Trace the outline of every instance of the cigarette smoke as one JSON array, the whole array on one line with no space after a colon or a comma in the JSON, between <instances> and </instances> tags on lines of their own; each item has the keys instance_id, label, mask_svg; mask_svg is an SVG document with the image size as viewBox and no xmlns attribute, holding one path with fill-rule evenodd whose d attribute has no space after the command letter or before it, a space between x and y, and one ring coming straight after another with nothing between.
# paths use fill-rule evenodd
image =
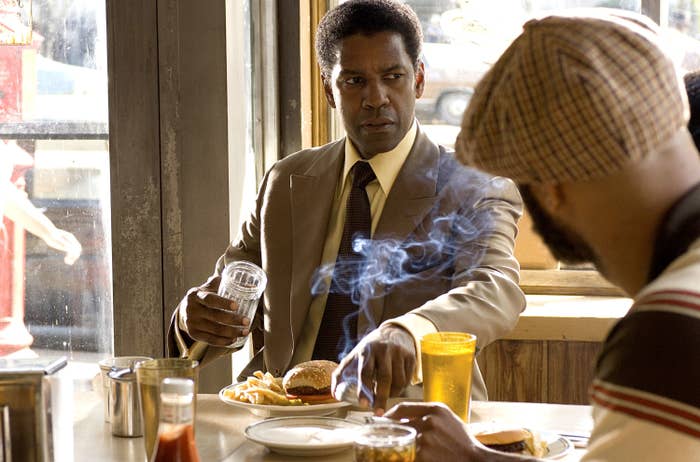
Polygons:
<instances>
[{"instance_id":1,"label":"cigarette smoke","mask_svg":"<svg viewBox=\"0 0 700 462\"><path fill-rule=\"evenodd\" d=\"M354 239L353 249L362 255L362 259L340 259L333 264L323 265L317 269L312 280L311 295L316 296L331 290L350 295L353 302L359 306L359 313L348 316L343 323L344 328L343 349L339 359L348 354L357 343L356 332L349 332L351 316L358 316L360 312L368 319L369 327L360 337L377 327L377 322L368 308L369 300L386 296L396 290L406 290L406 284L423 281L427 284L434 284L436 278L451 280L455 279L464 280L469 278L469 273L478 266L486 250L485 242L493 227L493 214L483 193L488 182L491 189L501 180L491 178L480 172L466 168L450 158L450 165L442 167L441 171L448 170L450 178L442 183L438 178L438 197L432 208L406 240L400 240L387 236L375 236L371 239ZM348 382L357 383L357 376L343 378ZM330 285L331 277L335 278L335 283ZM364 393L371 397L374 393ZM407 311L416 307L407 307Z\"/></svg>"}]
</instances>

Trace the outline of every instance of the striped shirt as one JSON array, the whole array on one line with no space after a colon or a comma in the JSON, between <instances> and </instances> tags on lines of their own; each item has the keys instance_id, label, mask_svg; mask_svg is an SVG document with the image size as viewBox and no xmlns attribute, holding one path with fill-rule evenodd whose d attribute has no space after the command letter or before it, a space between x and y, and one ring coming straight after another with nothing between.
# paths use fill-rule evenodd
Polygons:
<instances>
[{"instance_id":1,"label":"striped shirt","mask_svg":"<svg viewBox=\"0 0 700 462\"><path fill-rule=\"evenodd\" d=\"M700 238L685 240L677 238L678 232L684 233L700 220L688 212L697 207L688 207L688 202L697 204L699 191L697 187L679 202L666 219L665 226L672 221L676 226L661 228L659 239L668 248L655 253L655 264L660 270L659 275L638 294L629 313L617 323L606 339L596 367L596 378L591 387L591 395L595 424L588 451L582 461L627 461L700 462ZM668 242L677 242L676 248L669 247ZM668 260L668 252L674 253L674 259ZM658 260L666 260L665 264L658 264Z\"/></svg>"}]
</instances>

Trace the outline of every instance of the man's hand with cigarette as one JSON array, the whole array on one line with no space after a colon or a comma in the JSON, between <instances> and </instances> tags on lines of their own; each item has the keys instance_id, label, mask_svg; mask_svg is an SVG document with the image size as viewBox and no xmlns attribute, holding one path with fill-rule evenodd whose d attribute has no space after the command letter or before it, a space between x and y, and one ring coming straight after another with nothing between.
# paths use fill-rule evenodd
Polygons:
<instances>
[{"instance_id":1,"label":"man's hand with cigarette","mask_svg":"<svg viewBox=\"0 0 700 462\"><path fill-rule=\"evenodd\" d=\"M408 331L398 325L382 325L364 337L348 355L343 359L333 375L332 388L334 396L338 399L355 402L364 407L373 408L376 415L382 415L386 408L388 397L397 396L411 383L416 362L416 350L413 337ZM348 388L352 384L356 384L356 389Z\"/></svg>"}]
</instances>

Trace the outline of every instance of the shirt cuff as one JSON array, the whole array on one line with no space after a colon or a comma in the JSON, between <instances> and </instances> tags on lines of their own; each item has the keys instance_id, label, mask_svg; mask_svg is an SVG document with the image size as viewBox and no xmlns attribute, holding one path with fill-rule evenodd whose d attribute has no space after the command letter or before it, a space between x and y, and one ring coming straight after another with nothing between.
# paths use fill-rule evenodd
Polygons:
<instances>
[{"instance_id":1,"label":"shirt cuff","mask_svg":"<svg viewBox=\"0 0 700 462\"><path fill-rule=\"evenodd\" d=\"M428 319L420 315L409 313L393 319L385 321L382 325L396 325L405 329L413 336L416 355L416 363L412 379L412 384L422 383L422 366L420 344L420 339L425 335L431 333L438 332L437 327Z\"/></svg>"},{"instance_id":2,"label":"shirt cuff","mask_svg":"<svg viewBox=\"0 0 700 462\"><path fill-rule=\"evenodd\" d=\"M206 353L208 346L207 344L203 342L190 340L189 342L184 338L183 333L189 335L186 327L178 310L177 317L177 329L173 329L175 339L179 352L179 357L200 361L201 362Z\"/></svg>"},{"instance_id":3,"label":"shirt cuff","mask_svg":"<svg viewBox=\"0 0 700 462\"><path fill-rule=\"evenodd\" d=\"M183 319L182 320L182 316L180 316L179 306L178 305L177 319L179 331L182 332L188 333L188 331Z\"/></svg>"},{"instance_id":4,"label":"shirt cuff","mask_svg":"<svg viewBox=\"0 0 700 462\"><path fill-rule=\"evenodd\" d=\"M208 349L208 344L198 341L194 341L190 346L182 336L182 332L180 329L176 329L174 333L176 342L179 352L179 357L199 361L201 362Z\"/></svg>"}]
</instances>

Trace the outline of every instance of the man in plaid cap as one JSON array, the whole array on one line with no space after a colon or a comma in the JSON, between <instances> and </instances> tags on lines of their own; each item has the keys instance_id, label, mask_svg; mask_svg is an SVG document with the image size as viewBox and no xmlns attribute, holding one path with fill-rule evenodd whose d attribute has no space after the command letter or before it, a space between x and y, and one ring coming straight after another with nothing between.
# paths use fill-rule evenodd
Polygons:
<instances>
[{"instance_id":1,"label":"man in plaid cap","mask_svg":"<svg viewBox=\"0 0 700 462\"><path fill-rule=\"evenodd\" d=\"M602 274L635 299L632 308L609 333L596 366L596 376L590 390L595 424L584 461L700 461L700 159L686 126L688 119L688 105L682 80L662 47L657 26L644 17L614 10L584 11L529 21L521 34L477 86L457 141L457 156L465 163L517 181L536 228L556 257L569 262L593 261ZM510 460L514 458L483 448L468 438L462 425L447 408L431 404L401 405L386 414L393 418L409 418L419 432L419 460L442 460L451 453L455 460Z\"/></svg>"}]
</instances>

